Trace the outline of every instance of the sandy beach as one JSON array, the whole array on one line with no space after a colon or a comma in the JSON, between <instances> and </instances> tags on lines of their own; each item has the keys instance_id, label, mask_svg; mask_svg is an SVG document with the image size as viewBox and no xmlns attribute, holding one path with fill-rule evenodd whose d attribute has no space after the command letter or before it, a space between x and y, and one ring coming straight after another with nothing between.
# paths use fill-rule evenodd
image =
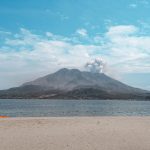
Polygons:
<instances>
[{"instance_id":1,"label":"sandy beach","mask_svg":"<svg viewBox=\"0 0 150 150\"><path fill-rule=\"evenodd\" d=\"M150 117L73 117L59 118L52 117L48 118L6 118L0 119L0 150L150 150Z\"/></svg>"}]
</instances>

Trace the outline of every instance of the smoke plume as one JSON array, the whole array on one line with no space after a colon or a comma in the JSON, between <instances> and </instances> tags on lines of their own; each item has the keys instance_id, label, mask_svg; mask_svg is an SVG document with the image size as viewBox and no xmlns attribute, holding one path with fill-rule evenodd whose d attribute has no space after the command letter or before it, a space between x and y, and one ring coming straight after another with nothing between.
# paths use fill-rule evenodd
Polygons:
<instances>
[{"instance_id":1,"label":"smoke plume","mask_svg":"<svg viewBox=\"0 0 150 150\"><path fill-rule=\"evenodd\" d=\"M97 58L93 60L91 60L91 61L86 63L85 66L86 70L94 73L103 73L105 69L105 66L106 64L102 58Z\"/></svg>"}]
</instances>

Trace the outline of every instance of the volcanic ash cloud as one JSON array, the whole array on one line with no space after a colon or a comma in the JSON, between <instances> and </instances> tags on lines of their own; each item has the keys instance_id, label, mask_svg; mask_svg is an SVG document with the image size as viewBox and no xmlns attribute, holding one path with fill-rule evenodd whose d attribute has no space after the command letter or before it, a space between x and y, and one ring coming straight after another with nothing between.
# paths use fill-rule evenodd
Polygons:
<instances>
[{"instance_id":1,"label":"volcanic ash cloud","mask_svg":"<svg viewBox=\"0 0 150 150\"><path fill-rule=\"evenodd\" d=\"M92 60L91 61L86 63L85 65L85 69L88 71L95 73L103 73L105 68L106 63L104 61L102 58L96 58Z\"/></svg>"}]
</instances>

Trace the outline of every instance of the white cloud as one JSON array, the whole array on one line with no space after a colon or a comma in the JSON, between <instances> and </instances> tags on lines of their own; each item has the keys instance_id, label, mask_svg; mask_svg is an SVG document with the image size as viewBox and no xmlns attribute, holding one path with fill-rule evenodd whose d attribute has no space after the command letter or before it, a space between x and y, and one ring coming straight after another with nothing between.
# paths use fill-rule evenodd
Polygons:
<instances>
[{"instance_id":1,"label":"white cloud","mask_svg":"<svg viewBox=\"0 0 150 150\"><path fill-rule=\"evenodd\" d=\"M128 6L131 8L136 8L137 6L137 4L133 3Z\"/></svg>"},{"instance_id":2,"label":"white cloud","mask_svg":"<svg viewBox=\"0 0 150 150\"><path fill-rule=\"evenodd\" d=\"M12 34L3 39L0 49L0 75L1 83L5 83L5 87L16 86L26 81L28 81L43 75L51 73L63 67L76 68L83 69L86 62L90 60L98 57L102 57L105 61L107 65L106 73L114 77L118 76L119 73L140 72L150 72L150 36L145 36L140 34L140 30L138 27L131 25L120 25L118 26L110 26L107 32L100 36L99 35L93 36L89 36L88 39L90 42L85 44L80 41L80 37L74 34L74 35L69 37L65 37L48 32L43 35L39 35L32 32L26 29L21 28L20 32L14 35ZM79 30L78 34L83 36L87 36L87 30Z\"/></svg>"},{"instance_id":3,"label":"white cloud","mask_svg":"<svg viewBox=\"0 0 150 150\"><path fill-rule=\"evenodd\" d=\"M149 1L147 0L140 0L140 3L146 6L149 5Z\"/></svg>"},{"instance_id":4,"label":"white cloud","mask_svg":"<svg viewBox=\"0 0 150 150\"><path fill-rule=\"evenodd\" d=\"M54 35L54 34L50 32L46 32L47 37L53 37Z\"/></svg>"},{"instance_id":5,"label":"white cloud","mask_svg":"<svg viewBox=\"0 0 150 150\"><path fill-rule=\"evenodd\" d=\"M133 34L137 32L138 32L138 28L132 25L119 25L117 26L113 26L109 27L107 34L107 36L121 36Z\"/></svg>"},{"instance_id":6,"label":"white cloud","mask_svg":"<svg viewBox=\"0 0 150 150\"><path fill-rule=\"evenodd\" d=\"M106 44L106 48L108 48L110 52L111 57L110 57L113 61L114 65L122 72L149 72L150 56L149 49L150 51L150 36L143 36L138 33L140 32L138 28L134 26L129 25L127 26L111 26L106 34L107 40L108 38L108 43Z\"/></svg>"},{"instance_id":7,"label":"white cloud","mask_svg":"<svg viewBox=\"0 0 150 150\"><path fill-rule=\"evenodd\" d=\"M129 5L129 9L130 8L134 9L138 7L142 7L149 8L149 3L150 5L149 0L139 0L134 3L130 3Z\"/></svg>"},{"instance_id":8,"label":"white cloud","mask_svg":"<svg viewBox=\"0 0 150 150\"><path fill-rule=\"evenodd\" d=\"M103 39L101 36L97 35L93 38L93 41L96 43L101 43L101 42Z\"/></svg>"},{"instance_id":9,"label":"white cloud","mask_svg":"<svg viewBox=\"0 0 150 150\"><path fill-rule=\"evenodd\" d=\"M0 79L2 76L2 78L6 75L7 75L6 84L7 84L8 77L10 80L16 81L17 85L22 83L25 81L27 81L39 76L51 73L59 69L60 68L66 67L73 68L82 68L83 66L88 60L90 56L89 55L91 54L99 48L98 46L92 45L75 44L67 40L65 40L69 38L51 34L41 35L34 34L28 30L24 29L21 29L17 36L15 35L10 38L7 37L4 42L3 47L0 47L0 72L1 70ZM15 83L9 81L8 86L9 87L11 83ZM20 78L21 75L24 78ZM51 38L48 37L51 36Z\"/></svg>"},{"instance_id":10,"label":"white cloud","mask_svg":"<svg viewBox=\"0 0 150 150\"><path fill-rule=\"evenodd\" d=\"M0 36L3 35L11 35L11 32L5 31L1 31L0 29Z\"/></svg>"},{"instance_id":11,"label":"white cloud","mask_svg":"<svg viewBox=\"0 0 150 150\"><path fill-rule=\"evenodd\" d=\"M68 18L70 17L65 15L61 12L56 12L55 14L63 21L70 19Z\"/></svg>"},{"instance_id":12,"label":"white cloud","mask_svg":"<svg viewBox=\"0 0 150 150\"><path fill-rule=\"evenodd\" d=\"M86 29L82 28L80 29L79 29L75 32L81 36L86 37L88 34Z\"/></svg>"}]
</instances>

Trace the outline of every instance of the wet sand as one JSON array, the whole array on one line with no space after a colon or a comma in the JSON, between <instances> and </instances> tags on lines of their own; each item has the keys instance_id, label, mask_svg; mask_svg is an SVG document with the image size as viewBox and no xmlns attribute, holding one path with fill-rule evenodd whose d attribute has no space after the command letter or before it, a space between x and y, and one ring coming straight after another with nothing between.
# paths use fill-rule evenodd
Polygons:
<instances>
[{"instance_id":1,"label":"wet sand","mask_svg":"<svg viewBox=\"0 0 150 150\"><path fill-rule=\"evenodd\" d=\"M58 117L51 117L47 118L0 118L0 150L150 150L150 117L68 117L64 118Z\"/></svg>"}]
</instances>

